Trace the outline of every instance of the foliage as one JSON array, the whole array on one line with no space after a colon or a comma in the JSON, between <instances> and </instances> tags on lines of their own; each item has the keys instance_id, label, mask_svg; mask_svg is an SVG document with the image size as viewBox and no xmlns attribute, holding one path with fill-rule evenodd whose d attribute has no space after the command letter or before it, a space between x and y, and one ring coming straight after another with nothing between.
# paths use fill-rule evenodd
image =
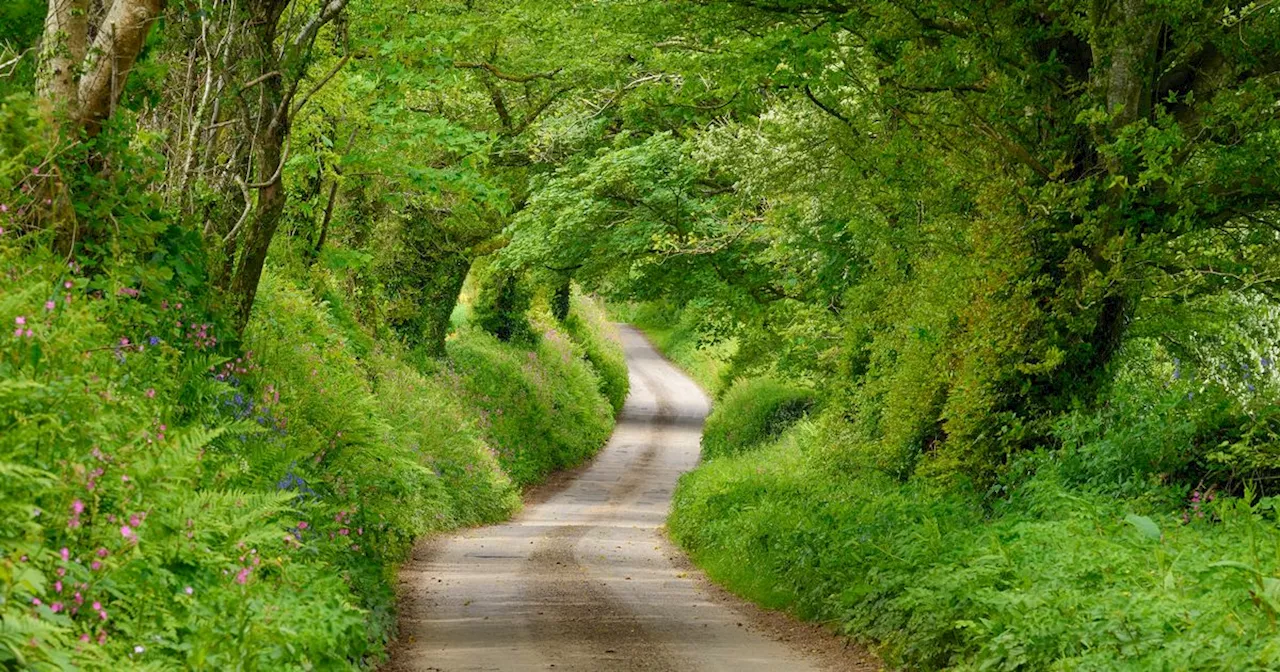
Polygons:
<instances>
[{"instance_id":1,"label":"foliage","mask_svg":"<svg viewBox=\"0 0 1280 672\"><path fill-rule=\"evenodd\" d=\"M615 416L621 412L630 388L628 369L620 336L601 305L591 297L575 292L570 296L570 312L563 324L567 334L582 347L584 355L599 377L601 392L608 401Z\"/></svg>"},{"instance_id":2,"label":"foliage","mask_svg":"<svg viewBox=\"0 0 1280 672\"><path fill-rule=\"evenodd\" d=\"M1277 393L1280 169L1280 7L1263 2L956 3L948 0L619 2L333 0L47 3L10 0L0 15L0 320L15 320L0 345L0 536L0 666L346 667L376 660L391 624L389 571L417 535L509 514L519 487L587 457L603 440L627 390L621 355L596 311L568 288L604 297L722 402L708 429L709 463L684 484L672 530L722 577L883 642L894 660L923 667L1182 667L1273 668L1271 496L1280 473ZM97 596L103 611L49 605L59 569ZM823 412L776 439L776 410L798 404L809 389ZM130 10L143 19L109 34L110 12ZM121 38L89 49L81 38Z\"/></svg>"},{"instance_id":3,"label":"foliage","mask_svg":"<svg viewBox=\"0 0 1280 672\"><path fill-rule=\"evenodd\" d=\"M553 470L575 466L593 454L605 442L613 426L610 404L600 393L601 381L580 347L554 328L549 328L531 350L510 346L484 331L470 327L448 345L450 368L459 378L455 388L480 414L480 427L487 442L493 447L499 464L517 485L524 486L538 481Z\"/></svg>"},{"instance_id":4,"label":"foliage","mask_svg":"<svg viewBox=\"0 0 1280 672\"><path fill-rule=\"evenodd\" d=\"M426 375L408 366L391 345L360 360L335 315L285 279L268 275L261 296L261 318L251 322L242 353L228 357L215 352L216 327L181 302L163 300L153 305L129 291L106 296L85 279L12 237L0 241L3 286L0 314L16 331L3 337L0 461L7 485L0 499L0 591L5 619L0 634L0 660L39 669L166 666L290 669L360 667L377 660L393 627L392 569L421 534L504 518L518 507L517 491L497 461L476 418L492 413L532 422L550 406L521 407L524 397L498 398L474 407L459 392L472 382L452 371ZM593 433L574 437L577 460L599 446L612 423L595 377L561 336L547 336L543 363L527 372L542 394L590 407ZM469 350L466 362L478 373L523 358L523 352L493 343ZM564 457L535 454L554 439L535 440L543 425L509 428L509 434L536 437L523 453L530 462L554 462Z\"/></svg>"},{"instance_id":5,"label":"foliage","mask_svg":"<svg viewBox=\"0 0 1280 672\"><path fill-rule=\"evenodd\" d=\"M710 459L748 452L778 438L782 432L807 415L815 405L816 397L813 391L791 385L770 377L762 377L739 381L729 388L716 403L704 426L701 444L703 459Z\"/></svg>"},{"instance_id":6,"label":"foliage","mask_svg":"<svg viewBox=\"0 0 1280 672\"><path fill-rule=\"evenodd\" d=\"M1160 506L1065 482L1051 460L1042 464L1033 477L1016 485L992 512L975 492L915 480L906 484L873 469L848 472L842 452L830 444L848 432L805 421L778 441L756 451L710 461L681 481L669 526L675 539L717 580L752 599L814 619L837 622L845 633L872 643L890 663L910 669L1106 669L1272 669L1278 662L1273 620L1280 540L1268 499L1220 497L1180 485L1176 505Z\"/></svg>"}]
</instances>

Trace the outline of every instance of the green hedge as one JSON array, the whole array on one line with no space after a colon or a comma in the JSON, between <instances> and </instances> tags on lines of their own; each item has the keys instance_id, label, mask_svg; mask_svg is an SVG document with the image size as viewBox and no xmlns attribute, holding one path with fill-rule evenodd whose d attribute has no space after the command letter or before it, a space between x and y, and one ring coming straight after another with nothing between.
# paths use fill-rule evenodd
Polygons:
<instances>
[{"instance_id":1,"label":"green hedge","mask_svg":"<svg viewBox=\"0 0 1280 672\"><path fill-rule=\"evenodd\" d=\"M225 334L186 299L116 291L112 278L89 281L67 271L61 259L0 239L0 320L12 327L0 339L0 601L0 668L9 669L354 669L377 663L394 628L394 570L416 538L431 532L502 519L519 507L518 489L555 467L578 462L602 445L612 426L612 412L581 349L559 333L549 332L531 353L469 329L450 345L454 360L425 371L409 365L397 345L371 338L328 291L326 301L269 272L263 281L253 319L238 354L224 355L211 343Z\"/></svg>"},{"instance_id":2,"label":"green hedge","mask_svg":"<svg viewBox=\"0 0 1280 672\"><path fill-rule=\"evenodd\" d=\"M602 307L592 299L575 291L571 298L571 311L564 325L571 337L582 346L585 355L599 375L601 391L608 400L615 414L621 411L629 390L628 366L617 329L609 320Z\"/></svg>"},{"instance_id":3,"label":"green hedge","mask_svg":"<svg viewBox=\"0 0 1280 672\"><path fill-rule=\"evenodd\" d=\"M608 401L600 394L600 379L579 347L564 334L550 328L530 350L509 345L476 327L465 327L448 344L449 365L456 378L456 389L479 411L482 433L495 451L500 465L520 487L536 482L553 470L574 466L589 457L606 441L613 427L613 413Z\"/></svg>"},{"instance_id":4,"label":"green hedge","mask_svg":"<svg viewBox=\"0 0 1280 672\"><path fill-rule=\"evenodd\" d=\"M716 403L713 411L707 419L702 437L702 456L707 459L737 454L751 450L779 436L783 431L808 414L817 402L816 394L811 390L788 384L768 377L740 381L731 387Z\"/></svg>"},{"instance_id":5,"label":"green hedge","mask_svg":"<svg viewBox=\"0 0 1280 672\"><path fill-rule=\"evenodd\" d=\"M1275 587L1280 571L1280 535L1270 501L1193 495L1179 508L1156 507L1144 499L1128 500L1072 484L1057 467L1063 456L1041 455L1037 473L994 502L958 486L919 480L904 482L864 466L836 421L820 425L807 421L757 451L710 461L681 479L669 524L672 535L713 578L748 598L813 619L838 624L842 631L873 645L891 665L918 670L1272 670L1280 666L1280 640L1274 625L1280 606Z\"/></svg>"}]
</instances>

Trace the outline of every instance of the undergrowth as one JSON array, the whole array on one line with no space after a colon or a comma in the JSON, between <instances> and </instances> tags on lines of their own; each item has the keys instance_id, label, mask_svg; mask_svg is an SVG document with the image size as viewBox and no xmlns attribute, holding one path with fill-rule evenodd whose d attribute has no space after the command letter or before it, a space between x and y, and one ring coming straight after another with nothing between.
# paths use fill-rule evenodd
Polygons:
<instances>
[{"instance_id":1,"label":"undergrowth","mask_svg":"<svg viewBox=\"0 0 1280 672\"><path fill-rule=\"evenodd\" d=\"M601 446L612 425L612 413L581 347L549 328L532 352L465 327L450 344L450 358L424 368L392 341L364 330L321 276L304 285L268 272L243 343L225 344L220 323L180 290L101 269L92 276L13 236L0 240L0 321L10 326L0 337L0 621L0 669L346 669L372 666L382 658L394 626L393 572L417 537L434 532L502 519L519 508L519 486L534 482L550 469L579 461ZM615 342L594 340L591 347L621 351Z\"/></svg>"},{"instance_id":2,"label":"undergrowth","mask_svg":"<svg viewBox=\"0 0 1280 672\"><path fill-rule=\"evenodd\" d=\"M628 369L616 327L610 323L602 305L574 290L571 299L571 311L564 325L568 334L582 347L584 355L599 376L601 391L609 402L615 415L621 411L629 390Z\"/></svg>"},{"instance_id":3,"label":"undergrowth","mask_svg":"<svg viewBox=\"0 0 1280 672\"><path fill-rule=\"evenodd\" d=\"M976 492L919 481L903 482L868 469L850 472L829 428L807 421L760 451L708 462L682 480L669 524L672 535L715 580L760 603L839 625L841 631L874 645L890 664L908 669L1009 670L1166 670L1185 669L1268 670L1280 663L1280 639L1273 626L1280 603L1275 577L1280 571L1280 532L1268 510L1243 498L1194 497L1183 511L1146 507L1072 485L1054 468L1043 468L990 509Z\"/></svg>"},{"instance_id":4,"label":"undergrowth","mask_svg":"<svg viewBox=\"0 0 1280 672\"><path fill-rule=\"evenodd\" d=\"M1264 460L1274 425L1274 407L1260 401L1261 383L1254 376L1236 397L1204 376L1192 376L1150 342L1135 341L1128 347L1103 405L1066 414L1055 428L1056 443L1011 461L996 484L978 492L964 480L906 476L885 467L861 429L831 410L793 424L764 422L782 399L805 395L770 377L739 381L723 395L704 429L704 464L681 479L668 523L670 534L713 579L753 601L826 623L873 648L893 668L922 670L1273 670L1280 667L1280 524L1276 499L1258 494L1243 466Z\"/></svg>"},{"instance_id":5,"label":"undergrowth","mask_svg":"<svg viewBox=\"0 0 1280 672\"><path fill-rule=\"evenodd\" d=\"M701 443L703 459L707 459L748 452L777 437L786 429L809 413L816 403L816 395L812 390L792 385L770 377L762 377L740 381L727 390L705 422Z\"/></svg>"}]
</instances>

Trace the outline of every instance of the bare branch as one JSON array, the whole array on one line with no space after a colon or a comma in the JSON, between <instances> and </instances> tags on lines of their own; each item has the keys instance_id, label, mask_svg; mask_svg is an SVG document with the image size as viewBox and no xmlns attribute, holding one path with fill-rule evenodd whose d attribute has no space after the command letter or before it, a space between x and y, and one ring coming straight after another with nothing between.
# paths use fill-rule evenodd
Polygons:
<instances>
[{"instance_id":1,"label":"bare branch","mask_svg":"<svg viewBox=\"0 0 1280 672\"><path fill-rule=\"evenodd\" d=\"M454 61L454 67L462 69L483 69L498 79L518 83L526 83L541 79L553 80L564 68L558 68L552 71L540 72L523 75L505 72L488 62L468 62Z\"/></svg>"},{"instance_id":2,"label":"bare branch","mask_svg":"<svg viewBox=\"0 0 1280 672\"><path fill-rule=\"evenodd\" d=\"M291 117L295 117L302 108L309 102L310 98L322 89L345 65L351 58L351 54L346 54L340 60L325 76L321 78L311 90L306 93L294 107L291 113Z\"/></svg>"}]
</instances>

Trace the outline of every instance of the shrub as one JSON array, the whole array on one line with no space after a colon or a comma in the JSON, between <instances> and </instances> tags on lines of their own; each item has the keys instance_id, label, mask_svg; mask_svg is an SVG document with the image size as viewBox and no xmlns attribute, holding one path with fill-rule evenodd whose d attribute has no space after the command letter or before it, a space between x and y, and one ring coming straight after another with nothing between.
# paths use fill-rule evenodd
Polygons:
<instances>
[{"instance_id":1,"label":"shrub","mask_svg":"<svg viewBox=\"0 0 1280 672\"><path fill-rule=\"evenodd\" d=\"M708 459L746 452L776 438L786 429L806 415L817 402L813 391L790 385L768 376L740 381L732 386L716 404L705 425L702 440L702 452L704 459Z\"/></svg>"},{"instance_id":2,"label":"shrub","mask_svg":"<svg viewBox=\"0 0 1280 672\"><path fill-rule=\"evenodd\" d=\"M239 354L222 356L217 323L163 288L135 290L110 276L83 277L49 254L10 238L0 240L0 318L14 330L0 333L0 637L0 667L42 670L70 668L352 669L376 663L393 628L393 570L417 537L432 531L501 519L519 507L518 492L489 445L491 435L517 446L517 465L557 465L579 460L602 444L613 422L598 381L576 346L552 333L531 354L474 332L462 344L468 371L417 371L392 347L372 341L338 303L318 304L308 292L269 272L259 292L258 305ZM463 392L495 385L499 393L476 406ZM476 419L483 414L525 422L494 428ZM523 469L526 484L545 471Z\"/></svg>"},{"instance_id":3,"label":"shrub","mask_svg":"<svg viewBox=\"0 0 1280 672\"><path fill-rule=\"evenodd\" d=\"M487 442L496 450L499 463L518 486L534 483L552 470L574 466L593 454L605 442L613 426L611 408L600 393L599 377L585 359L581 349L557 330L550 329L531 351L507 344L481 329L465 328L447 346L457 391L480 411L480 425Z\"/></svg>"},{"instance_id":4,"label":"shrub","mask_svg":"<svg viewBox=\"0 0 1280 672\"><path fill-rule=\"evenodd\" d=\"M564 324L566 331L582 348L586 357L599 375L601 391L609 402L615 415L621 411L629 390L629 377L625 355L617 329L608 319L602 307L590 298L575 291L570 302L571 310Z\"/></svg>"},{"instance_id":5,"label":"shrub","mask_svg":"<svg viewBox=\"0 0 1280 672\"><path fill-rule=\"evenodd\" d=\"M1053 669L1273 669L1280 661L1272 624L1280 604L1262 594L1280 572L1280 530L1271 518L1270 500L1212 498L1202 492L1175 505L1125 499L1070 485L1058 472L1056 457L1047 452L1033 477L1010 486L1006 498L993 503L965 487L915 479L905 482L879 471L850 469L849 448L837 444L838 422L826 418L822 424L806 421L756 451L709 461L680 480L669 525L673 537L717 580L749 598L814 619L839 623L844 632L876 645L890 664L918 670Z\"/></svg>"}]
</instances>

